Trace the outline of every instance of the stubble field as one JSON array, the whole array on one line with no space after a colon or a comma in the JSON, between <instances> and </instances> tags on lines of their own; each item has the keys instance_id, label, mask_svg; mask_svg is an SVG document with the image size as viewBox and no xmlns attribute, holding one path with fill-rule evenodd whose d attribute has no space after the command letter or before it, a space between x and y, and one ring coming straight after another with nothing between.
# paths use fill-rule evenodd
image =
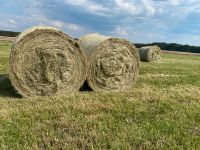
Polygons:
<instances>
[{"instance_id":1,"label":"stubble field","mask_svg":"<svg viewBox=\"0 0 200 150\"><path fill-rule=\"evenodd\" d=\"M110 93L82 92L66 95L48 97L20 98L12 87L7 74L9 68L8 61L10 48L13 43L6 41L0 41L0 149L198 149L200 146L200 56L172 54L163 54L162 58L159 62L151 63L140 62L140 74L137 82L135 86L130 92Z\"/></svg>"}]
</instances>

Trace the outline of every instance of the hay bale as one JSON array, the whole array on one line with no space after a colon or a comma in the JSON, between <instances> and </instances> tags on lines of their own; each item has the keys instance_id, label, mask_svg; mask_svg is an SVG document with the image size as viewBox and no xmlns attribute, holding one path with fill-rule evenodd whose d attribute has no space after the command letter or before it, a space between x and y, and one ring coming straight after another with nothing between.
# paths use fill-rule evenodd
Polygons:
<instances>
[{"instance_id":1,"label":"hay bale","mask_svg":"<svg viewBox=\"0 0 200 150\"><path fill-rule=\"evenodd\" d=\"M131 89L135 82L137 78L139 70L139 56L138 51L134 45L127 41L123 39L115 38L111 38L106 36L95 34L89 34L80 38L79 43L81 48L85 51L87 59L87 81L92 89L95 91L121 91Z\"/></svg>"},{"instance_id":2,"label":"hay bale","mask_svg":"<svg viewBox=\"0 0 200 150\"><path fill-rule=\"evenodd\" d=\"M141 61L143 61L149 62L159 60L161 56L161 52L160 48L156 45L152 46L141 47L139 50L140 58Z\"/></svg>"},{"instance_id":3,"label":"hay bale","mask_svg":"<svg viewBox=\"0 0 200 150\"><path fill-rule=\"evenodd\" d=\"M11 50L10 59L10 69L9 73L11 82L16 89L23 97L34 96L47 96L57 94L62 94L73 91L78 91L81 86L86 79L85 60L85 55L79 47L78 43L73 39L59 30L55 28L42 26L36 26L25 31L20 34L15 41Z\"/></svg>"}]
</instances>

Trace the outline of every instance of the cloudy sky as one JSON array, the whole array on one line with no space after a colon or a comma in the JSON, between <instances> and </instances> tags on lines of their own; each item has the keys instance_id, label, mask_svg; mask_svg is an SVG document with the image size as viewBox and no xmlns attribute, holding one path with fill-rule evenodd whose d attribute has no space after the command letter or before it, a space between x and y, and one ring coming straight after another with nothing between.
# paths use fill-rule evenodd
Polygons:
<instances>
[{"instance_id":1,"label":"cloudy sky","mask_svg":"<svg viewBox=\"0 0 200 150\"><path fill-rule=\"evenodd\" d=\"M53 26L64 30L68 34L74 37L79 37L84 34L89 33L99 33L112 36L116 36L126 38L134 42L140 43L159 42L173 42L200 46L200 0L1 0L0 11L0 30L4 30L21 31L34 25L44 25Z\"/></svg>"}]
</instances>

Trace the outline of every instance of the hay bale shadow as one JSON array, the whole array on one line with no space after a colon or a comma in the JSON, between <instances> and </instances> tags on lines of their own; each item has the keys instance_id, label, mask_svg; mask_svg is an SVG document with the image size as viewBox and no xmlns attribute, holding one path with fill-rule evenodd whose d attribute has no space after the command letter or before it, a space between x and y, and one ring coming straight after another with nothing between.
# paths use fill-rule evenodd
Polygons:
<instances>
[{"instance_id":1,"label":"hay bale shadow","mask_svg":"<svg viewBox=\"0 0 200 150\"><path fill-rule=\"evenodd\" d=\"M17 92L12 85L10 81L9 76L8 74L0 74L0 96L4 97L8 97L19 98L21 97Z\"/></svg>"},{"instance_id":2,"label":"hay bale shadow","mask_svg":"<svg viewBox=\"0 0 200 150\"><path fill-rule=\"evenodd\" d=\"M86 91L88 92L91 91L89 92L93 91L89 85L87 81L87 79L82 86L79 90L79 91L83 92Z\"/></svg>"}]
</instances>

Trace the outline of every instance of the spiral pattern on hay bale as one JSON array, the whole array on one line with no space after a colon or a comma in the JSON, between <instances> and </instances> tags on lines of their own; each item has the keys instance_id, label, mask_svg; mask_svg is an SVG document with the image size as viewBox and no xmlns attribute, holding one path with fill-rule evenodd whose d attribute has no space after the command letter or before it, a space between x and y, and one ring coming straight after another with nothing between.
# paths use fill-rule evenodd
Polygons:
<instances>
[{"instance_id":1,"label":"spiral pattern on hay bale","mask_svg":"<svg viewBox=\"0 0 200 150\"><path fill-rule=\"evenodd\" d=\"M131 89L136 81L138 75L139 69L139 56L138 51L134 45L127 41L123 39L109 37L97 34L89 34L80 38L79 42L81 48L85 51L87 59L87 81L92 89L95 91L125 91Z\"/></svg>"},{"instance_id":2,"label":"spiral pattern on hay bale","mask_svg":"<svg viewBox=\"0 0 200 150\"><path fill-rule=\"evenodd\" d=\"M37 26L24 31L20 34L15 41L12 47L10 57L10 69L9 73L10 79L12 83L15 88L23 97L36 96L48 96L56 94L65 94L69 92L78 91L81 86L86 78L85 61L85 55L79 47L78 43L72 38L61 31L55 28L43 26Z\"/></svg>"}]
</instances>

